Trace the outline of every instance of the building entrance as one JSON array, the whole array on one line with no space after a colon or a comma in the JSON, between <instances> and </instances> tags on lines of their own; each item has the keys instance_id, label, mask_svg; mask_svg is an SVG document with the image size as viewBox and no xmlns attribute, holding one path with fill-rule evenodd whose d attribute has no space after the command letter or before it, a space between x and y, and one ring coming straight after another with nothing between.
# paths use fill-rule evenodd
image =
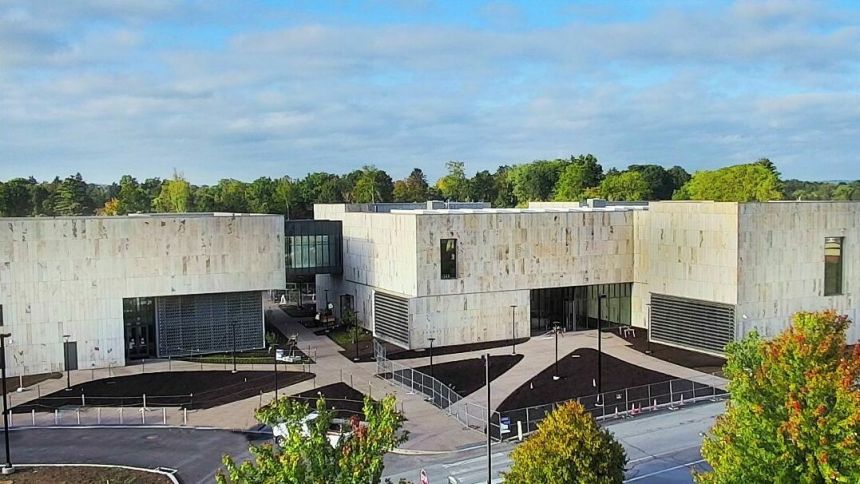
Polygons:
<instances>
[{"instance_id":1,"label":"building entrance","mask_svg":"<svg viewBox=\"0 0 860 484\"><path fill-rule=\"evenodd\" d=\"M597 328L598 314L598 298L601 294L606 296L601 305L604 328L619 325L630 325L632 283L618 283L582 286L574 286L555 288L535 289L530 291L531 319L531 335L543 334L551 330L557 322L565 331L574 331Z\"/></svg>"}]
</instances>

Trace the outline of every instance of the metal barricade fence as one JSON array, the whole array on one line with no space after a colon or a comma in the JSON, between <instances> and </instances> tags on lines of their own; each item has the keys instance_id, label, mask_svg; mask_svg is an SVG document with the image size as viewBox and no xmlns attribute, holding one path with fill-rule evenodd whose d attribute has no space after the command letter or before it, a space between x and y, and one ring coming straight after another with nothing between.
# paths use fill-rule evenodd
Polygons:
<instances>
[{"instance_id":1,"label":"metal barricade fence","mask_svg":"<svg viewBox=\"0 0 860 484\"><path fill-rule=\"evenodd\" d=\"M425 400L438 408L465 426L485 432L489 420L491 434L497 439L499 434L499 417L497 412L493 412L488 418L486 407L471 401L457 393L448 386L431 376L407 366L397 363L386 358L385 347L380 343L374 340L374 350L377 363L377 375L396 384L410 393L419 393L425 396Z\"/></svg>"},{"instance_id":2,"label":"metal barricade fence","mask_svg":"<svg viewBox=\"0 0 860 484\"><path fill-rule=\"evenodd\" d=\"M523 436L535 431L539 422L558 406L571 401L577 401L600 422L616 418L627 418L664 409L674 410L685 405L708 400L716 401L728 398L728 392L719 388L715 384L704 381L704 377L690 379L676 379L612 391L529 407L498 412L501 417L507 418L513 428L508 435L499 435L501 439L517 436L517 423L521 423Z\"/></svg>"}]
</instances>

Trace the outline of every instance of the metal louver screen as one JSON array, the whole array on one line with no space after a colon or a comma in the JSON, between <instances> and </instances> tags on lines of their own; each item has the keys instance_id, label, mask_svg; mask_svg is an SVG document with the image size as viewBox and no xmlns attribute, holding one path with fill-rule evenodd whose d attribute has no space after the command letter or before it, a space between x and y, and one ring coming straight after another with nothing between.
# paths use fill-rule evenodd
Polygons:
<instances>
[{"instance_id":1,"label":"metal louver screen","mask_svg":"<svg viewBox=\"0 0 860 484\"><path fill-rule=\"evenodd\" d=\"M381 337L403 345L409 348L408 305L408 299L395 296L379 292L374 292L374 332Z\"/></svg>"},{"instance_id":2,"label":"metal louver screen","mask_svg":"<svg viewBox=\"0 0 860 484\"><path fill-rule=\"evenodd\" d=\"M665 343L713 353L723 353L726 344L734 340L734 306L730 305L651 293L651 340L658 343Z\"/></svg>"},{"instance_id":3,"label":"metal louver screen","mask_svg":"<svg viewBox=\"0 0 860 484\"><path fill-rule=\"evenodd\" d=\"M260 292L240 292L160 297L156 297L158 355L162 357L231 351L233 345L235 329L235 346L237 351L264 347L262 311L262 300Z\"/></svg>"}]
</instances>

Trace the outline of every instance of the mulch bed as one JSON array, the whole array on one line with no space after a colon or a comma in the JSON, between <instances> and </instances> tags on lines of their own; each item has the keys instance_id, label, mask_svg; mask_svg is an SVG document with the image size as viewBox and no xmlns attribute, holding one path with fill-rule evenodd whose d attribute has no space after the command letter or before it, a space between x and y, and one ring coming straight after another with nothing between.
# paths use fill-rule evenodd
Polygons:
<instances>
[{"instance_id":1,"label":"mulch bed","mask_svg":"<svg viewBox=\"0 0 860 484\"><path fill-rule=\"evenodd\" d=\"M651 343L650 348L652 352L651 356L683 367L694 369L703 373L722 375L723 367L727 361L723 358L655 343ZM649 349L647 338L647 330L640 328L636 328L636 338L632 337L626 338L632 348L644 353Z\"/></svg>"},{"instance_id":2,"label":"mulch bed","mask_svg":"<svg viewBox=\"0 0 860 484\"><path fill-rule=\"evenodd\" d=\"M580 348L571 353L559 358L559 372L561 379L555 382L552 378L555 372L553 364L517 389L497 407L500 412L596 395L598 390L593 386L593 379L597 379L597 350ZM659 404L669 402L670 380L674 380L671 389L675 400L679 400L682 394L686 400L703 393L706 386L647 369L604 354L602 358L603 379L602 386L604 393L627 389L628 401L640 401L646 406L652 404L654 399ZM617 395L606 396L608 412L615 412L611 405L617 399ZM588 410L594 408L594 397L582 401ZM650 392L646 385L651 384Z\"/></svg>"},{"instance_id":3,"label":"mulch bed","mask_svg":"<svg viewBox=\"0 0 860 484\"><path fill-rule=\"evenodd\" d=\"M340 382L309 390L290 397L292 399L299 400L307 404L313 409L320 394L325 397L326 401L327 407L334 410L335 417L346 419L354 415L358 415L363 421L364 417L363 408L364 394L344 383Z\"/></svg>"},{"instance_id":4,"label":"mulch bed","mask_svg":"<svg viewBox=\"0 0 860 484\"><path fill-rule=\"evenodd\" d=\"M72 466L38 466L36 467L17 467L15 473L1 478L0 482L15 484L43 484L47 483L66 484L103 484L107 483L146 484L168 484L173 482L164 475L121 468Z\"/></svg>"},{"instance_id":5,"label":"mulch bed","mask_svg":"<svg viewBox=\"0 0 860 484\"><path fill-rule=\"evenodd\" d=\"M294 318L314 318L316 314L316 307L308 305L301 308L294 306L280 306L280 309L290 316Z\"/></svg>"},{"instance_id":6,"label":"mulch bed","mask_svg":"<svg viewBox=\"0 0 860 484\"><path fill-rule=\"evenodd\" d=\"M97 380L72 386L70 391L61 390L15 407L14 412L51 411L67 406L78 407L82 404L81 394L85 395L86 405L107 407L142 406L143 402L142 394L146 394L147 407L180 406L192 409L210 408L251 397L274 390L274 376L272 371L240 371L234 374L229 371L185 371L144 373ZM283 388L315 377L309 372L278 371L278 387Z\"/></svg>"},{"instance_id":7,"label":"mulch bed","mask_svg":"<svg viewBox=\"0 0 860 484\"><path fill-rule=\"evenodd\" d=\"M467 396L485 385L486 376L484 360L480 358L468 359L442 363L434 363L432 375L430 365L415 368L415 370L434 377L462 396ZM524 355L499 355L490 357L490 381L494 380L509 370L522 359ZM434 347L434 356L436 355Z\"/></svg>"},{"instance_id":8,"label":"mulch bed","mask_svg":"<svg viewBox=\"0 0 860 484\"><path fill-rule=\"evenodd\" d=\"M498 348L507 346L511 346L511 340L501 340L495 341L445 346L434 346L433 351L434 357L444 355L465 353L470 352ZM396 360L429 357L429 342L427 348L423 348L408 350L387 342L380 341L385 346L387 353L387 358L391 360ZM360 362L371 362L375 361L372 339L369 341L359 342L358 355ZM346 345L340 345L344 350L340 353L351 360L355 357L355 352L354 347L351 343ZM521 344L527 342L530 338L520 338L516 340L516 344Z\"/></svg>"},{"instance_id":9,"label":"mulch bed","mask_svg":"<svg viewBox=\"0 0 860 484\"><path fill-rule=\"evenodd\" d=\"M49 373L46 373L23 376L23 387L27 388L50 379L59 379L63 377L63 373L59 372L53 372ZM19 386L21 379L17 376L13 377L6 377L6 383L7 393L15 392Z\"/></svg>"}]
</instances>

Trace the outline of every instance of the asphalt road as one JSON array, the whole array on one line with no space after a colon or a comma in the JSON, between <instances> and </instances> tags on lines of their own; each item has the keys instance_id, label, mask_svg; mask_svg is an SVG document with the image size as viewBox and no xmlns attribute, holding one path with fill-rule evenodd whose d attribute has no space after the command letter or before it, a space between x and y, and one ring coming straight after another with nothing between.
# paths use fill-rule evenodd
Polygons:
<instances>
[{"instance_id":1,"label":"asphalt road","mask_svg":"<svg viewBox=\"0 0 860 484\"><path fill-rule=\"evenodd\" d=\"M144 468L165 467L179 470L177 476L183 484L211 483L221 464L222 455L226 453L241 461L250 457L248 450L249 441L268 437L221 430L203 430L168 428L97 428L67 428L23 429L10 431L10 450L13 464L62 463L92 463L126 465ZM5 451L2 438L0 440L0 453Z\"/></svg>"},{"instance_id":2,"label":"asphalt road","mask_svg":"<svg viewBox=\"0 0 860 484\"><path fill-rule=\"evenodd\" d=\"M704 432L712 426L715 418L724 411L724 403L711 403L686 408L682 410L622 421L608 427L624 446L629 460L625 482L641 484L674 483L692 483L691 472L693 468L706 469L699 452ZM419 483L419 473L422 468L427 472L430 482L446 484L449 477L455 478L450 482L460 484L487 483L486 448L477 448L455 454L446 454L426 456L407 456L392 454L387 455L384 476L396 483L401 477ZM515 445L507 443L492 446L492 483L502 483L501 473L510 467L509 453Z\"/></svg>"}]
</instances>

